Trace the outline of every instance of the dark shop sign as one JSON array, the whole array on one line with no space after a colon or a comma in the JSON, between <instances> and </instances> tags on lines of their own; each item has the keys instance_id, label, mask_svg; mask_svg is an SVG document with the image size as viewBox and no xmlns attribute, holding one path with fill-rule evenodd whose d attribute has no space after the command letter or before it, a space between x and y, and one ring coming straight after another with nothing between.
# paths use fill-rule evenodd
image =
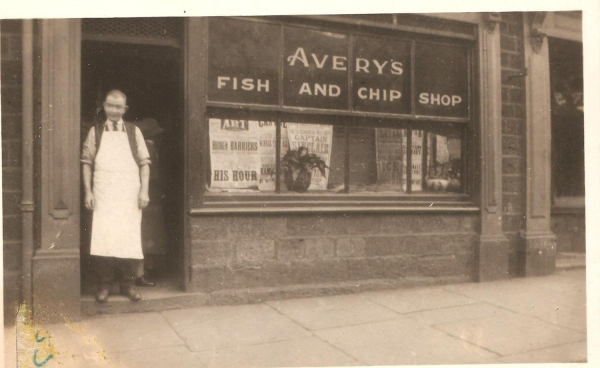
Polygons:
<instances>
[{"instance_id":1,"label":"dark shop sign","mask_svg":"<svg viewBox=\"0 0 600 368\"><path fill-rule=\"evenodd\" d=\"M411 42L390 38L348 34L233 19L211 19L209 27L208 96L209 101L272 105L397 114L412 114L413 99L416 115L468 118L469 104L469 79L468 48L416 42L413 52ZM411 59L414 51L414 79L411 78ZM415 83L414 95L411 95L411 83Z\"/></svg>"}]
</instances>

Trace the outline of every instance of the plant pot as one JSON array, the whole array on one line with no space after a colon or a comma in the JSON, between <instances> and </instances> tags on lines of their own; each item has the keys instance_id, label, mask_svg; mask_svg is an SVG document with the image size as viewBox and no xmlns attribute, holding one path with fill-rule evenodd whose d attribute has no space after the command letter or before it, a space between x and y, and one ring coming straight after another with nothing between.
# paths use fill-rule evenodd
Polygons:
<instances>
[{"instance_id":1,"label":"plant pot","mask_svg":"<svg viewBox=\"0 0 600 368\"><path fill-rule=\"evenodd\" d=\"M309 170L300 169L297 173L295 180L294 177L294 172L290 171L284 172L284 183L289 191L293 191L297 192L302 193L307 191L311 183L312 177L312 172Z\"/></svg>"},{"instance_id":2,"label":"plant pot","mask_svg":"<svg viewBox=\"0 0 600 368\"><path fill-rule=\"evenodd\" d=\"M431 178L427 178L426 181L427 187L432 190L437 191L445 191L448 186L449 182L447 179L438 177L433 177Z\"/></svg>"}]
</instances>

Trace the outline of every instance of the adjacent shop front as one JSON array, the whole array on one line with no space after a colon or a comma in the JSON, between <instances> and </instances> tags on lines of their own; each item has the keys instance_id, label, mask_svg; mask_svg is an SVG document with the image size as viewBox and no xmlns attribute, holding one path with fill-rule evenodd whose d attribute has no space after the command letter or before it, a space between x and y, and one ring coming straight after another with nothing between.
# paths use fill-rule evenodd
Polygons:
<instances>
[{"instance_id":1,"label":"adjacent shop front","mask_svg":"<svg viewBox=\"0 0 600 368\"><path fill-rule=\"evenodd\" d=\"M549 163L526 152L550 152L550 122L538 112L537 98L519 100L533 115L522 116L523 132L520 136L524 159L532 171L508 174L503 118L507 113L505 87L517 79L531 96L537 89L528 78L548 63L548 41L542 43L545 53L534 52L527 34L544 23L528 15L511 15L521 36L514 39L523 47L513 52L516 58L529 65L529 73L504 73L505 28L500 27L500 13L473 14L243 17L23 21L23 39L34 44L31 73L39 72L30 87L33 96L22 105L32 113L31 125L42 132L33 154L41 179L34 187L36 206L32 223L40 224L30 247L23 240L23 261L30 254L32 277L24 280L23 293L40 318L54 319L60 314L78 317L83 305L94 304L88 291L94 272L87 249L89 216L80 205L79 142L99 114L98 108L106 91L120 87L129 97L129 120L156 119L162 133L160 175L161 196L154 210L163 212L162 236L168 244L158 258L158 282L164 284L164 298L183 292L215 299L231 294L237 300L350 292L396 286L494 280L519 275L548 274L554 269L555 238L550 229L551 187ZM512 212L506 209L503 182L524 195L522 207ZM514 237L502 216L516 212L525 219ZM542 111L550 108L549 83Z\"/></svg>"}]
</instances>

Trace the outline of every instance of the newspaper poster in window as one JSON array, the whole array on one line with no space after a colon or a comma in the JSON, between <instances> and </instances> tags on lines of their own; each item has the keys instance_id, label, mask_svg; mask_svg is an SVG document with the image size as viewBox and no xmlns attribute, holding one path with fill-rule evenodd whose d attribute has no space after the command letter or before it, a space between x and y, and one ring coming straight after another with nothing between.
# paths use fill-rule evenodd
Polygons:
<instances>
[{"instance_id":1,"label":"newspaper poster in window","mask_svg":"<svg viewBox=\"0 0 600 368\"><path fill-rule=\"evenodd\" d=\"M211 174L211 188L228 189L249 189L258 187L261 168L261 160L258 125L256 122L252 124L247 120L219 119L210 118L209 123Z\"/></svg>"},{"instance_id":2,"label":"newspaper poster in window","mask_svg":"<svg viewBox=\"0 0 600 368\"><path fill-rule=\"evenodd\" d=\"M306 147L309 154L316 154L322 158L328 167L330 167L333 126L327 125L311 124L287 123L287 133L289 141L289 148L294 150L300 147ZM308 190L327 190L329 170L325 171L326 175L324 177L317 168L312 171L312 180ZM285 153L282 150L282 155Z\"/></svg>"},{"instance_id":3,"label":"newspaper poster in window","mask_svg":"<svg viewBox=\"0 0 600 368\"><path fill-rule=\"evenodd\" d=\"M403 167L406 163L403 163L403 131L399 129L376 128L376 147L377 175L377 184L380 189L385 190L392 190L396 191L401 190L406 179L405 174L403 177Z\"/></svg>"},{"instance_id":4,"label":"newspaper poster in window","mask_svg":"<svg viewBox=\"0 0 600 368\"><path fill-rule=\"evenodd\" d=\"M272 121L250 121L250 125L256 124L259 132L260 148L261 172L258 187L260 191L275 191L276 169L276 123ZM283 156L287 152L289 144L286 124L284 123L281 127L281 155Z\"/></svg>"},{"instance_id":5,"label":"newspaper poster in window","mask_svg":"<svg viewBox=\"0 0 600 368\"><path fill-rule=\"evenodd\" d=\"M436 153L437 161L438 163L443 164L447 162L449 162L450 158L448 148L448 137L440 135L436 135L437 139L436 140Z\"/></svg>"},{"instance_id":6,"label":"newspaper poster in window","mask_svg":"<svg viewBox=\"0 0 600 368\"><path fill-rule=\"evenodd\" d=\"M419 130L412 130L412 185L411 187L412 191L422 191L422 159L423 137L423 131ZM406 153L407 141L407 136L404 136L402 145L403 151L403 190L406 190L407 171L407 157Z\"/></svg>"}]
</instances>

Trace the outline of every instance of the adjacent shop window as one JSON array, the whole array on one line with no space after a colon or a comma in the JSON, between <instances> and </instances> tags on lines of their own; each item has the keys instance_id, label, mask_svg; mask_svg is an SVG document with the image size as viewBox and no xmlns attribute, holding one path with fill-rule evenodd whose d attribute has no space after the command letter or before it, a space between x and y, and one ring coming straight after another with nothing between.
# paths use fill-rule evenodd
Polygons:
<instances>
[{"instance_id":1,"label":"adjacent shop window","mask_svg":"<svg viewBox=\"0 0 600 368\"><path fill-rule=\"evenodd\" d=\"M466 42L431 42L378 34L370 34L242 19L211 19L209 24L207 117L209 154L207 191L212 192L241 193L312 194L355 194L376 195L465 193L466 139L471 122L471 45Z\"/></svg>"},{"instance_id":2,"label":"adjacent shop window","mask_svg":"<svg viewBox=\"0 0 600 368\"><path fill-rule=\"evenodd\" d=\"M585 193L584 133L583 84L583 52L581 43L553 38L549 38L552 114L552 186L555 203L561 202L561 198L570 197L583 197Z\"/></svg>"}]
</instances>

